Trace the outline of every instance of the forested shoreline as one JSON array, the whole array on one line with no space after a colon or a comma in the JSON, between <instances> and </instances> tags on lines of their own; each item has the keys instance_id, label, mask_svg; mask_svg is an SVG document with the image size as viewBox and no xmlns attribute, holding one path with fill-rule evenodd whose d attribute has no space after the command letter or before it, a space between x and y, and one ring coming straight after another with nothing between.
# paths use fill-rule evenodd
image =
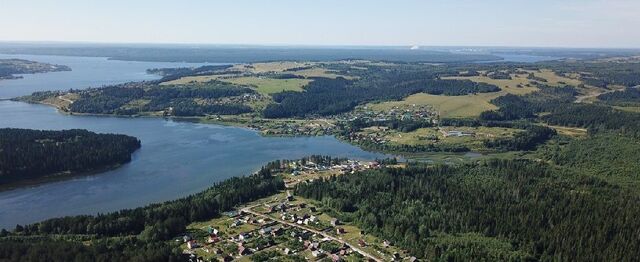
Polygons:
<instances>
[{"instance_id":1,"label":"forested shoreline","mask_svg":"<svg viewBox=\"0 0 640 262\"><path fill-rule=\"evenodd\" d=\"M14 76L17 74L29 74L42 73L62 71L71 71L70 67L63 65L57 65L32 61L21 59L0 59L0 80L5 79L15 79L22 78L22 76Z\"/></svg>"},{"instance_id":2,"label":"forested shoreline","mask_svg":"<svg viewBox=\"0 0 640 262\"><path fill-rule=\"evenodd\" d=\"M73 216L51 219L28 225L18 225L10 232L4 229L0 230L0 258L12 261L185 261L189 258L170 240L185 232L185 228L188 223L218 216L238 205L277 193L285 187L281 178L272 175L268 166L250 176L231 178L215 184L211 187L199 193L175 200L133 209L127 209L106 214ZM90 241L92 245L86 245L84 241Z\"/></svg>"},{"instance_id":3,"label":"forested shoreline","mask_svg":"<svg viewBox=\"0 0 640 262\"><path fill-rule=\"evenodd\" d=\"M51 131L9 128L2 128L0 132L0 185L23 182L54 175L65 176L98 170L127 163L131 160L131 154L141 147L140 141L136 138L124 135L108 134L98 134L85 130L73 130Z\"/></svg>"},{"instance_id":4,"label":"forested shoreline","mask_svg":"<svg viewBox=\"0 0 640 262\"><path fill-rule=\"evenodd\" d=\"M634 203L640 200L636 193L623 190L598 178L570 172L527 160L489 160L481 163L457 166L413 164L406 168L388 168L334 177L299 185L296 190L297 194L320 201L340 214L342 220L354 222L366 231L382 238L389 239L410 250L412 254L427 259L438 259L464 261L477 259L521 261L576 260L609 260L626 261L637 257L639 248L637 238L638 221L630 218L640 215L640 209Z\"/></svg>"},{"instance_id":5,"label":"forested shoreline","mask_svg":"<svg viewBox=\"0 0 640 262\"><path fill-rule=\"evenodd\" d=\"M451 261L485 260L490 261L631 261L639 256L638 229L640 225L639 190L640 114L631 108L640 105L638 68L628 64L595 61L559 61L535 63L459 64L444 65L348 61L307 66L301 63L284 70L284 64L227 66L149 70L163 76L163 80L115 85L98 88L33 94L29 101L43 102L62 98L74 100L63 105L72 113L129 115L150 114L169 117L193 116L223 121L225 115L251 127L268 127L272 123L293 134L308 134L318 130L367 149L396 154L447 153L445 161L395 163L390 167L349 172L327 178L296 182L295 195L314 200L343 221L353 222L366 233L392 242L421 259ZM282 179L271 173L284 162L272 162L255 175L226 180L203 192L173 201L105 214L56 218L2 232L0 255L26 259L38 252L68 260L110 259L115 260L178 260L183 258L171 240L183 233L187 224L215 217L243 203L270 196L285 188ZM431 104L457 103L461 100L449 98L461 98L484 104L475 112L468 112L463 116L449 116ZM47 145L69 144L88 134L76 130L61 138L39 139L34 147L46 151ZM275 81L303 81L301 85L264 92L256 85ZM4 159L10 169L1 172L16 178L24 165L17 161ZM491 153L475 158L463 159L462 152ZM53 253L57 248L71 249L69 256ZM61 172L79 167L53 167ZM83 246L80 241L90 241L96 245ZM106 145L104 151L118 151ZM11 147L1 152L16 152ZM280 73L270 72L279 67Z\"/></svg>"}]
</instances>

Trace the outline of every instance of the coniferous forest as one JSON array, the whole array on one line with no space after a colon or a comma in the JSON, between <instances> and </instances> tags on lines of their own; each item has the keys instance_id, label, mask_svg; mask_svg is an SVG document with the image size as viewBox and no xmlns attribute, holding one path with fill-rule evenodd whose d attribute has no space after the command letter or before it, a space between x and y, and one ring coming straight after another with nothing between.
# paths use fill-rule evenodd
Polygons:
<instances>
[{"instance_id":1,"label":"coniferous forest","mask_svg":"<svg viewBox=\"0 0 640 262\"><path fill-rule=\"evenodd\" d=\"M284 188L284 182L278 177L272 176L270 169L264 168L252 176L232 178L216 184L203 192L175 200L134 209L129 209L106 214L75 216L52 219L29 225L18 225L11 233L4 229L0 231L0 258L9 261L182 261L186 259L182 254L182 250L173 245L169 240L184 232L188 223L218 216L223 212L231 210L234 206L274 194ZM92 240L93 245L83 245L83 240Z\"/></svg>"},{"instance_id":2,"label":"coniferous forest","mask_svg":"<svg viewBox=\"0 0 640 262\"><path fill-rule=\"evenodd\" d=\"M198 1L88 1L0 0L0 262L470 262L601 262L640 262L640 0L398 1L294 1L290 0Z\"/></svg>"},{"instance_id":3,"label":"coniferous forest","mask_svg":"<svg viewBox=\"0 0 640 262\"><path fill-rule=\"evenodd\" d=\"M366 231L386 239L390 239L422 258L455 261L468 261L482 258L491 261L552 261L583 261L587 260L632 261L639 255L638 227L640 222L636 218L640 213L638 194L608 183L602 179L552 167L546 164L527 160L492 160L456 167L413 164L406 168L390 168L335 177L298 186L296 193L322 202L342 215L341 219L354 222Z\"/></svg>"},{"instance_id":4,"label":"coniferous forest","mask_svg":"<svg viewBox=\"0 0 640 262\"><path fill-rule=\"evenodd\" d=\"M141 146L140 141L136 138L124 135L108 134L98 134L85 130L42 131L38 130L3 128L0 132L0 185L10 183L30 180L56 174L73 174L91 171L126 163L131 160L131 154Z\"/></svg>"},{"instance_id":5,"label":"coniferous forest","mask_svg":"<svg viewBox=\"0 0 640 262\"><path fill-rule=\"evenodd\" d=\"M323 212L345 222L381 240L388 240L404 252L425 261L635 261L640 255L640 179L640 121L637 62L610 63L597 60L477 64L462 63L442 64L353 61L295 63L295 67L270 71L260 67L278 68L289 62L149 70L164 77L156 81L135 82L81 90L38 92L20 101L51 103L69 113L187 117L198 120L221 121L273 132L285 130L291 135L330 135L363 148L404 157L404 161L382 160L379 167L287 183L295 196L311 201ZM0 259L15 261L37 260L62 261L179 261L187 258L175 239L188 233L188 226L220 217L222 213L258 199L273 198L285 188L285 176L322 166L342 165L344 159L317 156L300 160L269 163L254 175L225 180L200 193L167 202L102 214L61 217L0 231ZM1 129L0 134L0 185L55 174L79 173L129 162L140 141L124 135L97 134L82 130L48 131ZM476 112L449 116L444 108L456 110L470 105ZM280 92L280 86L265 89L265 84L304 83ZM269 253L256 251L254 259L267 259ZM315 167L296 168L311 161ZM483 103L483 107L474 107L473 103Z\"/></svg>"}]
</instances>

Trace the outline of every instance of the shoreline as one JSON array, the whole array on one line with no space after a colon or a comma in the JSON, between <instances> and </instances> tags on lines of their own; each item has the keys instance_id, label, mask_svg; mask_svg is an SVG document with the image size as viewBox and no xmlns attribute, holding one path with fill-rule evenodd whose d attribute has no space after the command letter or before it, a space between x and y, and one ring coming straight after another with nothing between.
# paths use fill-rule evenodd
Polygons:
<instances>
[{"instance_id":1,"label":"shoreline","mask_svg":"<svg viewBox=\"0 0 640 262\"><path fill-rule=\"evenodd\" d=\"M227 127L235 127L253 131L264 137L318 137L318 135L314 135L276 134L264 134L260 129L252 127L242 122L219 120L205 116L187 116L183 117L177 116L164 116L149 114L127 115L106 114L84 113L73 113L64 108L52 103L23 101L14 99L4 99L11 101L49 106L55 108L57 112L65 115L76 116L110 117L123 118L159 118L181 122L187 122L191 123L219 125ZM414 152L386 151L373 147L349 141L333 134L327 134L342 142L359 148L367 151L400 157L403 159L416 158L421 159L427 157L435 159L429 161L442 161L448 158L454 157L459 159L470 160L478 159L478 154L480 158L504 155L506 152L473 151L461 152L432 151L428 152Z\"/></svg>"},{"instance_id":2,"label":"shoreline","mask_svg":"<svg viewBox=\"0 0 640 262\"><path fill-rule=\"evenodd\" d=\"M36 178L13 182L8 183L0 185L0 193L10 191L22 189L24 188L37 186L50 183L68 180L81 177L86 177L90 176L97 175L110 171L115 170L129 163L130 162L115 164L86 171L68 172L61 172L40 177Z\"/></svg>"}]
</instances>

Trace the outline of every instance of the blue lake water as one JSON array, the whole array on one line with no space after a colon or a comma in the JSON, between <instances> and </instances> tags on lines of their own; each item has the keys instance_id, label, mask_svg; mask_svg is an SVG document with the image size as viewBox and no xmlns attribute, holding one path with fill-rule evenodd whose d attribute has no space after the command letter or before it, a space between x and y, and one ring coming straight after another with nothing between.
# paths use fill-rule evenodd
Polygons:
<instances>
[{"instance_id":1,"label":"blue lake water","mask_svg":"<svg viewBox=\"0 0 640 262\"><path fill-rule=\"evenodd\" d=\"M0 80L0 99L17 97L30 94L36 91L55 90L83 89L89 87L99 87L105 85L114 84L132 81L138 81L159 79L159 76L146 73L146 69L155 68L184 67L193 67L213 64L195 63L146 62L108 60L107 58L95 57L56 56L44 55L18 55L0 54L0 59L16 58L48 63L66 65L71 67L72 71L55 72L36 74L24 74L24 79L12 80Z\"/></svg>"},{"instance_id":2,"label":"blue lake water","mask_svg":"<svg viewBox=\"0 0 640 262\"><path fill-rule=\"evenodd\" d=\"M492 61L488 61L478 62L481 63L506 62L532 63L540 62L545 61L549 61L562 59L562 57L543 56L535 55L514 54L502 53L496 53L493 55L499 56L504 59L502 60Z\"/></svg>"},{"instance_id":3,"label":"blue lake water","mask_svg":"<svg viewBox=\"0 0 640 262\"><path fill-rule=\"evenodd\" d=\"M373 159L384 155L367 152L331 137L263 137L254 131L241 128L181 122L158 118L129 118L86 116L73 116L60 114L52 107L0 100L0 128L7 127L58 130L62 129L81 128L102 133L120 133L138 137L142 142L142 148L134 154L132 162L118 169L95 175L81 177L8 191L0 192L0 228L12 228L17 224L30 223L53 217L82 214L91 214L141 206L150 203L174 199L204 190L215 182L231 177L250 174L269 161L280 159L294 159L313 154L329 155L362 159ZM0 97L13 97L40 90L78 88L130 81L146 80L157 78L144 72L147 68L160 67L195 66L193 64L132 62L112 61L101 58L11 55L2 57L14 57L71 66L74 71L68 72L28 75L24 79L0 81ZM95 83L91 79L90 72L95 72Z\"/></svg>"}]
</instances>

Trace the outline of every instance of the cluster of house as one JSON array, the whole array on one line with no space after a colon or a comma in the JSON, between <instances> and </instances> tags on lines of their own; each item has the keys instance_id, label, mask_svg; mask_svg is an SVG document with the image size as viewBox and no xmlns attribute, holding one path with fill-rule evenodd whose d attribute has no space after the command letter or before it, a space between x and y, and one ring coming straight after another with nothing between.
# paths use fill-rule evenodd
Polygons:
<instances>
[{"instance_id":1,"label":"cluster of house","mask_svg":"<svg viewBox=\"0 0 640 262\"><path fill-rule=\"evenodd\" d=\"M358 120L377 122L383 122L394 119L398 119L404 121L412 120L417 121L424 121L436 124L438 123L438 112L430 106L411 104L412 105L395 106L388 110L382 111L376 111L366 106L358 107L350 112L335 116L336 120L348 122Z\"/></svg>"},{"instance_id":2,"label":"cluster of house","mask_svg":"<svg viewBox=\"0 0 640 262\"><path fill-rule=\"evenodd\" d=\"M296 135L306 136L329 135L334 133L335 129L334 125L329 123L315 122L290 122L278 122L270 124L267 126L259 124L253 124L248 127L261 130L263 134L268 135L289 135L298 136Z\"/></svg>"},{"instance_id":3,"label":"cluster of house","mask_svg":"<svg viewBox=\"0 0 640 262\"><path fill-rule=\"evenodd\" d=\"M305 172L311 172L313 173L321 171L339 171L342 173L346 173L358 171L375 168L377 168L381 165L376 161L368 162L367 163L355 160L346 160L339 164L327 165L321 164L317 164L311 161L307 161L303 163L302 161L295 161L282 164L281 168L288 168L292 170L291 176L297 176Z\"/></svg>"},{"instance_id":4,"label":"cluster of house","mask_svg":"<svg viewBox=\"0 0 640 262\"><path fill-rule=\"evenodd\" d=\"M456 130L452 130L450 131L442 131L443 135L446 137L471 137L475 136L475 132L469 132Z\"/></svg>"},{"instance_id":5,"label":"cluster of house","mask_svg":"<svg viewBox=\"0 0 640 262\"><path fill-rule=\"evenodd\" d=\"M358 133L350 133L348 137L349 141L359 142L357 143L369 142L375 144L384 144L388 142L389 141L385 138L386 134L386 128L381 128L381 132Z\"/></svg>"},{"instance_id":6,"label":"cluster of house","mask_svg":"<svg viewBox=\"0 0 640 262\"><path fill-rule=\"evenodd\" d=\"M301 215L294 213L289 213L286 211L291 209L296 210L300 210L301 206L303 209L305 204L301 204L298 206L292 206L281 203L282 204L275 205L270 207L270 212L280 212L280 216L281 220L285 221L289 221L296 224L301 225L316 225L319 223L318 219L315 215L311 214L311 215L306 213ZM310 212L316 212L316 207L310 207Z\"/></svg>"},{"instance_id":7,"label":"cluster of house","mask_svg":"<svg viewBox=\"0 0 640 262\"><path fill-rule=\"evenodd\" d=\"M233 222L228 226L231 228L237 227L243 224L252 224L260 227L258 230L249 232L242 232L224 239L220 235L219 230L210 226L206 228L208 234L204 241L204 245L189 235L184 235L183 240L188 248L187 252L193 254L190 250L201 248L206 252L222 256L223 261L230 261L234 259L231 255L243 256L258 251L259 248L249 248L245 246L246 241L252 238L271 235L275 237L281 235L285 227L277 225L277 223L267 218L262 218L242 212L230 211L223 214L233 219ZM217 248L215 244L225 241L237 244L237 254L228 254L225 256L222 248ZM199 261L196 257L193 261Z\"/></svg>"}]
</instances>

